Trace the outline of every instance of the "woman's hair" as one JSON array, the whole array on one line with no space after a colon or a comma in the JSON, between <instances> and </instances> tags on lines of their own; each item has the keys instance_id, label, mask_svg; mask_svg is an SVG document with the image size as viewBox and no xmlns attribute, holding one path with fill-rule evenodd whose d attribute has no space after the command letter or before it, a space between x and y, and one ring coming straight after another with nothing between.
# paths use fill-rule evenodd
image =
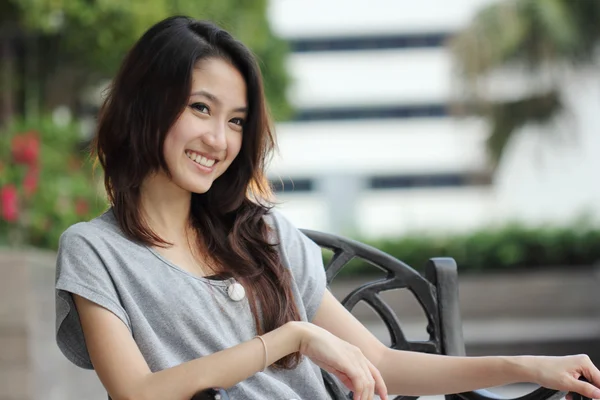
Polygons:
<instances>
[{"instance_id":1,"label":"woman's hair","mask_svg":"<svg viewBox=\"0 0 600 400\"><path fill-rule=\"evenodd\" d=\"M300 317L291 289L291 274L282 264L269 230L263 218L270 208L259 200L270 197L270 188L265 176L265 163L275 144L264 95L261 73L251 51L227 32L212 23L179 16L166 19L151 27L130 50L112 84L100 112L97 133L92 149L104 171L104 184L115 215L123 231L131 238L147 245L164 246L170 245L149 228L141 213L140 188L143 180L151 173L161 170L169 174L163 151L165 137L187 105L190 95L193 70L198 61L218 57L232 64L244 78L247 88L248 113L244 124L241 150L230 166L205 194L192 194L190 223L198 233L198 247L216 265L219 272L232 276L245 284L258 333L262 334ZM292 369L299 360L299 354L295 353L278 361L277 366Z\"/></svg>"}]
</instances>

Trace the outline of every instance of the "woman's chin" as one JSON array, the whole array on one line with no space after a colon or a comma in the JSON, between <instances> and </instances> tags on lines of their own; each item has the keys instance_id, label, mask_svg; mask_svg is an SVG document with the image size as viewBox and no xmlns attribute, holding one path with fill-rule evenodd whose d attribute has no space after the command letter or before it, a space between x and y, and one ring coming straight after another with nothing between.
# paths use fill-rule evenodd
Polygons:
<instances>
[{"instance_id":1,"label":"woman's chin","mask_svg":"<svg viewBox=\"0 0 600 400\"><path fill-rule=\"evenodd\" d=\"M212 185L194 185L187 188L191 193L198 194L204 194L208 192Z\"/></svg>"},{"instance_id":2,"label":"woman's chin","mask_svg":"<svg viewBox=\"0 0 600 400\"><path fill-rule=\"evenodd\" d=\"M181 177L184 179L176 179L179 177L174 177L172 181L179 187L179 189L189 193L200 194L204 194L209 191L212 186L213 182L212 180L207 180L191 179L188 177Z\"/></svg>"}]
</instances>

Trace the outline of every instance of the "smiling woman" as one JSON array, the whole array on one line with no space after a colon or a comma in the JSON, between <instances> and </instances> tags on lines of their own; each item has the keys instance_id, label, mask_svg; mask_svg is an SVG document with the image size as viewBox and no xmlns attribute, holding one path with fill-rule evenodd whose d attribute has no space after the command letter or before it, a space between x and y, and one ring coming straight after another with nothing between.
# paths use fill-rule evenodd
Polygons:
<instances>
[{"instance_id":1,"label":"smiling woman","mask_svg":"<svg viewBox=\"0 0 600 400\"><path fill-rule=\"evenodd\" d=\"M174 185L184 191L196 193L206 193L214 181L226 171L241 150L243 125L246 117L246 85L244 79L236 68L229 62L219 58L211 58L198 61L192 72L192 93L189 100L189 105L184 109L166 137L164 144L165 159L170 176L163 171L159 171L147 180L147 184L155 185L152 180L161 180L164 184L157 186Z\"/></svg>"},{"instance_id":2,"label":"smiling woman","mask_svg":"<svg viewBox=\"0 0 600 400\"><path fill-rule=\"evenodd\" d=\"M371 400L376 393L386 400L387 390L408 395L455 393L520 381L535 382L553 389L581 391L591 397L600 397L593 385L576 380L583 374L598 385L600 373L584 356L549 359L537 357L450 357L393 350L382 344L343 307L327 289L320 248L269 205L270 191L265 176L265 161L274 146L259 68L251 52L231 35L209 22L174 16L152 26L131 49L115 79L100 114L93 150L104 170L104 182L112 207L97 218L71 226L61 235L56 272L57 343L67 358L80 367L94 369L113 400L189 400L195 393L210 388L227 388L231 399L328 399L320 369L326 369L353 392L355 400Z\"/></svg>"}]
</instances>

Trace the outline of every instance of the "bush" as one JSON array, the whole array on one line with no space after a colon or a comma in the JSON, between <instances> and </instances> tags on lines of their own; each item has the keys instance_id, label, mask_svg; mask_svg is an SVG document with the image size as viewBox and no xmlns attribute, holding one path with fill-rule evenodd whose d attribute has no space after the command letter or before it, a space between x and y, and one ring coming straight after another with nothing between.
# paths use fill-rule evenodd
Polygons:
<instances>
[{"instance_id":1,"label":"bush","mask_svg":"<svg viewBox=\"0 0 600 400\"><path fill-rule=\"evenodd\" d=\"M48 116L36 121L17 120L0 134L0 246L31 246L56 250L60 234L69 226L79 221L89 219L103 211L107 205L103 191L95 174L87 151L83 147L78 127L75 123L57 125Z\"/></svg>"},{"instance_id":2,"label":"bush","mask_svg":"<svg viewBox=\"0 0 600 400\"><path fill-rule=\"evenodd\" d=\"M600 261L600 228L583 225L579 223L571 226L555 227L542 226L538 227L529 227L513 224L498 228L492 228L455 236L444 236L422 235L375 241L364 240L364 242L392 255L418 270L422 271L427 260L434 257L451 257L456 260L460 272L510 271L566 267L588 267ZM374 273L376 269L361 260L353 260L344 272L344 275L366 275ZM328 262L329 256L325 254L324 259Z\"/></svg>"}]
</instances>

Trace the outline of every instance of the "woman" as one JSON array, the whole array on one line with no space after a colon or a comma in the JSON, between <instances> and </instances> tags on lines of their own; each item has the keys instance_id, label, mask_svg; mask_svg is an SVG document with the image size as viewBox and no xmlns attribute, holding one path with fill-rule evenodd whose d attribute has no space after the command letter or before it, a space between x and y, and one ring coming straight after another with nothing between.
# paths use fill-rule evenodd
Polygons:
<instances>
[{"instance_id":1,"label":"woman","mask_svg":"<svg viewBox=\"0 0 600 400\"><path fill-rule=\"evenodd\" d=\"M190 399L196 392L209 387L226 387L232 399L324 399L328 397L318 367L335 374L360 400L372 399L375 393L387 399L387 392L414 395L453 393L523 381L597 397L600 373L585 355L560 358L530 357L449 357L391 350L379 342L326 289L320 249L268 205L269 190L264 177L264 163L274 145L259 70L248 48L211 23L175 16L157 24L147 31L126 57L101 110L94 150L104 172L111 208L97 219L72 226L61 237L57 266L57 341L65 356L81 368L94 368L112 399ZM594 384L577 381L582 374Z\"/></svg>"}]
</instances>

